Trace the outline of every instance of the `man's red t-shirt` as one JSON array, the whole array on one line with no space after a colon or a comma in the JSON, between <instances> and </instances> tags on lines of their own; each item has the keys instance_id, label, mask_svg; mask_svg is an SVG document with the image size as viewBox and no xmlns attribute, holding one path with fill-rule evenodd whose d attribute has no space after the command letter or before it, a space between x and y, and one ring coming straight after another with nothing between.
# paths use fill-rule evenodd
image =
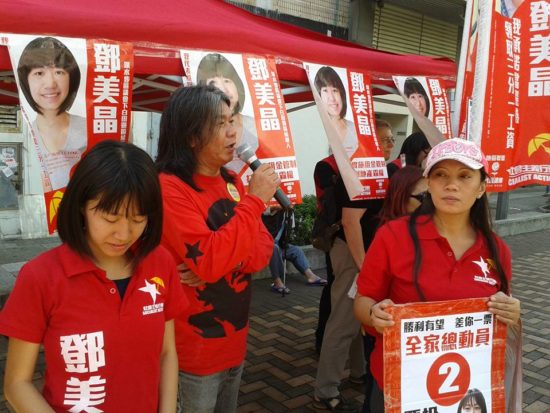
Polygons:
<instances>
[{"instance_id":1,"label":"man's red t-shirt","mask_svg":"<svg viewBox=\"0 0 550 413\"><path fill-rule=\"evenodd\" d=\"M207 283L197 288L184 285L184 290L191 306L176 320L176 341L180 370L191 374L208 375L240 365L245 358L249 314L251 273L259 270L266 266L273 252L273 240L260 219L265 207L264 203L255 195L246 195L240 181L236 179L235 184L227 182L220 176L210 177L197 174L193 176L194 181L202 191L197 191L175 176L162 173L160 177L164 210L164 219L162 243L171 252L177 263L185 263L189 269Z\"/></svg>"}]
</instances>

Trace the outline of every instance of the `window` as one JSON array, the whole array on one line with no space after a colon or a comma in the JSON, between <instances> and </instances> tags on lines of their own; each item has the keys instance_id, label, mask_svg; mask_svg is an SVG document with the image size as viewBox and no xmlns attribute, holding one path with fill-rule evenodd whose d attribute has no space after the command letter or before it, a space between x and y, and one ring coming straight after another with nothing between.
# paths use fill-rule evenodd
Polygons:
<instances>
[{"instance_id":1,"label":"window","mask_svg":"<svg viewBox=\"0 0 550 413\"><path fill-rule=\"evenodd\" d=\"M11 209L18 209L18 200L17 195L22 193L22 170L21 159L22 143L0 143L0 210Z\"/></svg>"}]
</instances>

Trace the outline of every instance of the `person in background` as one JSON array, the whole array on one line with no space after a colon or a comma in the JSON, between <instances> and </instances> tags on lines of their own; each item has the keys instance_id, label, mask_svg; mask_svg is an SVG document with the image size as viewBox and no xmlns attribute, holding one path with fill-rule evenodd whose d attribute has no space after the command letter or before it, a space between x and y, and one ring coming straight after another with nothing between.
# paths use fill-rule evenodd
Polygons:
<instances>
[{"instance_id":1,"label":"person in background","mask_svg":"<svg viewBox=\"0 0 550 413\"><path fill-rule=\"evenodd\" d=\"M317 163L314 170L314 175L315 189L317 201L317 214L323 214L334 224L337 220L337 209L334 196L334 188L339 176L339 172L334 155L331 154ZM325 252L325 260L327 275L327 285L323 287L319 303L318 318L318 324L315 333L315 346L317 354L320 354L325 329L331 310L330 295L330 291L334 278L332 266L330 259L330 254Z\"/></svg>"},{"instance_id":2,"label":"person in background","mask_svg":"<svg viewBox=\"0 0 550 413\"><path fill-rule=\"evenodd\" d=\"M21 90L32 110L36 112L36 119L31 126L36 136L37 150L44 161L47 177L44 187L53 190L65 187L69 180L70 170L80 159L87 146L87 131L85 118L68 113L75 100L81 80L81 74L77 63L72 53L62 42L52 37L40 37L31 41L22 52L18 65L17 71Z\"/></svg>"},{"instance_id":3,"label":"person in background","mask_svg":"<svg viewBox=\"0 0 550 413\"><path fill-rule=\"evenodd\" d=\"M428 117L430 112L430 101L428 97L427 92L418 79L412 77L406 79L404 83L404 88L403 92L406 97L414 108L424 117Z\"/></svg>"},{"instance_id":4,"label":"person in background","mask_svg":"<svg viewBox=\"0 0 550 413\"><path fill-rule=\"evenodd\" d=\"M390 221L400 217L412 214L422 203L427 194L427 180L423 177L423 173L422 169L416 166L407 165L393 174L384 201L382 209L379 215L379 225L381 226Z\"/></svg>"},{"instance_id":5,"label":"person in background","mask_svg":"<svg viewBox=\"0 0 550 413\"><path fill-rule=\"evenodd\" d=\"M406 165L413 165L422 168L426 158L431 149L431 146L423 132L415 132L408 136L404 141L402 145L398 156L395 160L388 164L388 169L391 174Z\"/></svg>"},{"instance_id":6,"label":"person in background","mask_svg":"<svg viewBox=\"0 0 550 413\"><path fill-rule=\"evenodd\" d=\"M376 217L382 206L383 200L379 199L373 200L351 201L341 178L335 184L335 197L338 214L342 222L342 229L336 237L330 253L334 274L334 281L331 288L331 312L325 328L316 378L313 407L338 412L356 412L360 408L354 401L346 400L340 393L338 388L345 369L346 362L351 350L350 365L352 378L362 380L365 373L365 363L363 353L363 345L360 329L360 324L353 315L353 301L348 295L372 238L377 225ZM384 120L376 119L376 134L384 156L389 158L394 142L391 126Z\"/></svg>"},{"instance_id":7,"label":"person in background","mask_svg":"<svg viewBox=\"0 0 550 413\"><path fill-rule=\"evenodd\" d=\"M486 190L487 162L479 147L472 142L460 139L449 139L435 146L428 156L424 174L428 179L428 193L421 206L410 216L391 221L379 228L366 256L357 282L359 294L356 298L355 313L361 322L374 328L378 333L371 359L371 370L376 381L369 398L371 413L384 412L382 335L384 328L394 325L393 317L385 310L392 305L412 302L438 301L468 298L487 297L488 310L511 329L519 328L520 301L510 295L511 269L510 251L506 244L492 231ZM485 277L473 277L482 270ZM478 278L487 279L491 282L481 282Z\"/></svg>"},{"instance_id":8,"label":"person in background","mask_svg":"<svg viewBox=\"0 0 550 413\"><path fill-rule=\"evenodd\" d=\"M57 222L61 245L31 260L21 269L12 292L0 315L0 333L10 336L4 382L5 396L16 412L53 412L82 411L172 413L176 410L177 387L177 357L174 338L174 319L187 305L174 262L169 253L159 245L162 229L162 202L158 178L152 161L147 153L133 145L114 141L104 141L93 147L77 166L60 204ZM33 386L34 371L41 344L44 348L47 369L42 394Z\"/></svg>"},{"instance_id":9,"label":"person in background","mask_svg":"<svg viewBox=\"0 0 550 413\"><path fill-rule=\"evenodd\" d=\"M270 270L273 282L271 286L271 292L290 294L290 290L283 281L285 270L284 266L286 260L290 261L301 274L305 276L307 286L323 286L327 284L326 280L316 275L312 270L310 264L301 248L288 242L287 235L287 213L280 208L267 208L262 217L264 224L274 239L274 247L272 256L269 263Z\"/></svg>"},{"instance_id":10,"label":"person in background","mask_svg":"<svg viewBox=\"0 0 550 413\"><path fill-rule=\"evenodd\" d=\"M171 97L161 118L158 153L156 163L161 185L164 211L162 243L171 253L179 266L185 294L191 305L176 320L176 343L179 365L178 411L192 413L220 412L229 413L236 411L240 380L243 368L249 324L249 313L251 294L251 274L265 267L273 253L273 240L262 222L261 216L280 183L277 173L268 165L262 165L252 174L247 195L237 176L223 167L233 158L237 136L230 99L218 88L205 85L179 88Z\"/></svg>"},{"instance_id":11,"label":"person in background","mask_svg":"<svg viewBox=\"0 0 550 413\"><path fill-rule=\"evenodd\" d=\"M384 201L382 208L378 216L378 227L394 219L413 213L421 204L426 194L427 187L427 183L423 176L422 171L418 166L407 166L400 169L392 175ZM374 347L376 332L367 327L363 326L364 333L363 339L366 363L365 392L365 401L363 405L362 413L370 413L370 408L369 399L374 381L370 368L370 356Z\"/></svg>"}]
</instances>

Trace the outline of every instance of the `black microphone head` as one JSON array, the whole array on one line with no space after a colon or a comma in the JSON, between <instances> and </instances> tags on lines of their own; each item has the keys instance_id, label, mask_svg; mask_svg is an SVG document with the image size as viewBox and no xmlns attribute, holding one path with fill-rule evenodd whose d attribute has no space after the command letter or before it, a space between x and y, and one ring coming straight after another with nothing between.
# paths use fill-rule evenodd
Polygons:
<instances>
[{"instance_id":1,"label":"black microphone head","mask_svg":"<svg viewBox=\"0 0 550 413\"><path fill-rule=\"evenodd\" d=\"M236 148L236 153L240 160L241 159L243 162L248 163L255 158L255 153L252 149L247 143L243 143Z\"/></svg>"}]
</instances>

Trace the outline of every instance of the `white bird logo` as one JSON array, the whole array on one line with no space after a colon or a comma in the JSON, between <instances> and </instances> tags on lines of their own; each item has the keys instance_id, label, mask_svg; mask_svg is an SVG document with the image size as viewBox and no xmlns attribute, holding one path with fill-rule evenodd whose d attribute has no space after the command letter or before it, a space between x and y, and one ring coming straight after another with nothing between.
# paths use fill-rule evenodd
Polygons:
<instances>
[{"instance_id":1,"label":"white bird logo","mask_svg":"<svg viewBox=\"0 0 550 413\"><path fill-rule=\"evenodd\" d=\"M483 273L484 277L487 278L490 272L489 266L488 266L486 261L485 261L481 256L479 261L473 261L474 263L478 265Z\"/></svg>"}]
</instances>

